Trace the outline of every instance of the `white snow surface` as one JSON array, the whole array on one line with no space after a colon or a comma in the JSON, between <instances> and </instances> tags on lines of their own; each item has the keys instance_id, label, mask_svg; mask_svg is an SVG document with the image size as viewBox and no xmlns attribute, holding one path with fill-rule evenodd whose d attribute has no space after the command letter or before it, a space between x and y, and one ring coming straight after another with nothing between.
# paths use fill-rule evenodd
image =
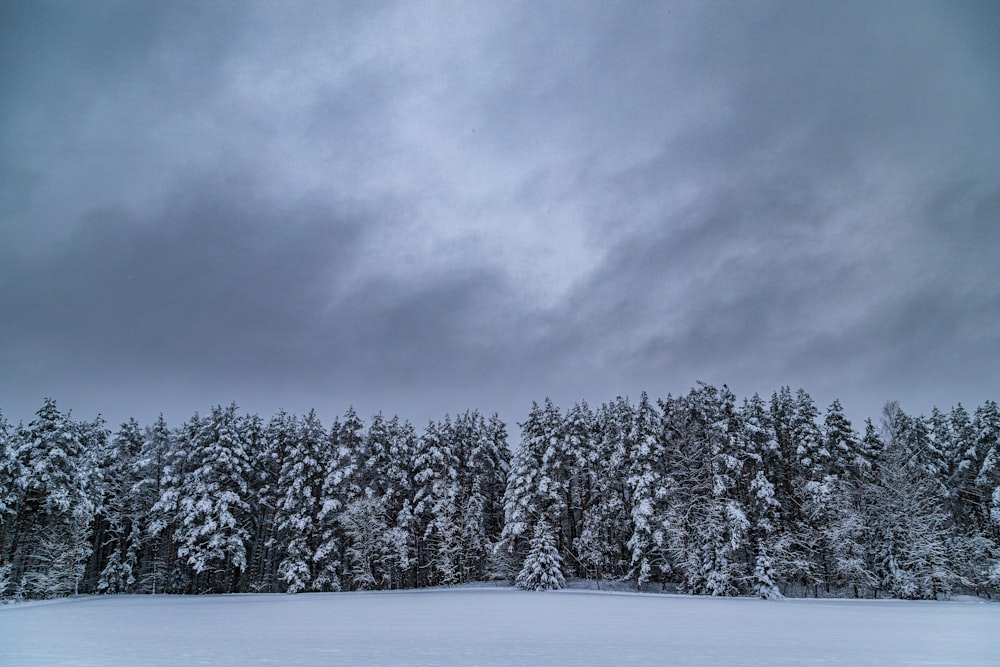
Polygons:
<instances>
[{"instance_id":1,"label":"white snow surface","mask_svg":"<svg viewBox=\"0 0 1000 667\"><path fill-rule=\"evenodd\" d=\"M196 596L81 596L49 603L0 606L0 666L27 665L615 665L1000 665L1000 605L976 600L937 602L718 598L583 591L528 592L493 586L399 592Z\"/></svg>"}]
</instances>

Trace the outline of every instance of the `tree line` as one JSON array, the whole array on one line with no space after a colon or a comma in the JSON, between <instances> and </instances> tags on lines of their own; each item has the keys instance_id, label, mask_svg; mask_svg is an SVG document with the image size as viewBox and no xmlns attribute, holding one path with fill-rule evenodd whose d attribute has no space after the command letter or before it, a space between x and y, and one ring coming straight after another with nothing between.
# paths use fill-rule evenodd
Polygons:
<instances>
[{"instance_id":1,"label":"tree line","mask_svg":"<svg viewBox=\"0 0 1000 667\"><path fill-rule=\"evenodd\" d=\"M112 433L102 419L78 422L47 399L30 423L13 426L0 417L0 597L43 598L74 593L183 593L328 591L424 587L500 578L530 589L560 588L568 577L627 582L639 588L717 595L794 595L933 598L960 591L993 596L1000 590L1000 409L990 400L970 414L961 406L925 417L907 415L894 403L887 404L877 425L868 419L858 433L835 400L822 415L806 391L781 388L767 401L756 395L739 402L729 389L700 384L685 395L610 401L594 410L582 402L563 412L549 400L533 404L512 455L504 421L472 411L428 423L419 433L410 423L377 414L366 423L351 409L325 427L313 411L303 417L280 412L268 420L220 405L171 429L162 417L148 427L130 419Z\"/></svg>"},{"instance_id":2,"label":"tree line","mask_svg":"<svg viewBox=\"0 0 1000 667\"><path fill-rule=\"evenodd\" d=\"M959 590L993 596L1000 588L1000 412L995 402L987 402L971 415L960 405L947 414L935 409L929 418L906 415L895 402L886 405L878 427L868 419L859 435L835 400L822 416L806 391L778 390L767 403L757 395L738 403L731 391L701 384L686 394L653 402L644 393L637 405L620 398L593 411L583 402L563 413L549 401L534 405L523 427L522 443L513 460L505 498L505 524L500 542L526 560L521 573L532 587L558 587L561 575L629 581L697 594L778 597L785 595L934 598Z\"/></svg>"},{"instance_id":3,"label":"tree line","mask_svg":"<svg viewBox=\"0 0 1000 667\"><path fill-rule=\"evenodd\" d=\"M488 578L492 546L502 530L502 500L510 456L504 422L472 412L429 424L419 437L411 424L377 414L366 426L352 409L325 429L314 411L301 418L281 412L265 423L258 415L240 415L235 405L214 407L205 417L197 414L173 430L161 419L145 429L132 419L111 434L102 421L75 422L48 399L31 422L13 429L0 421L0 594L21 597L49 597L77 592L189 593L325 591L417 587Z\"/></svg>"}]
</instances>

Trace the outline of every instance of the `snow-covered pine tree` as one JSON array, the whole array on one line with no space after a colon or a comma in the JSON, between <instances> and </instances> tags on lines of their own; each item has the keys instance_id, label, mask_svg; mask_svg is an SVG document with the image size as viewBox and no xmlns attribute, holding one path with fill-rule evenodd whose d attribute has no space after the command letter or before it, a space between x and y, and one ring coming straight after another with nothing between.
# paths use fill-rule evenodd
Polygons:
<instances>
[{"instance_id":1,"label":"snow-covered pine tree","mask_svg":"<svg viewBox=\"0 0 1000 667\"><path fill-rule=\"evenodd\" d=\"M566 488L566 457L562 419L559 409L547 398L543 407L534 402L528 418L522 425L522 443L513 459L511 473L504 496L505 524L501 539L501 548L507 549L518 567L527 554L528 535L539 521L546 521L554 535L562 533L557 529L567 521ZM556 537L557 549L560 540Z\"/></svg>"},{"instance_id":2,"label":"snow-covered pine tree","mask_svg":"<svg viewBox=\"0 0 1000 667\"><path fill-rule=\"evenodd\" d=\"M795 403L790 387L784 386L772 394L769 405L770 419L770 426L774 436L775 450L770 462L773 467L768 477L776 486L777 498L783 510L782 521L791 530L798 517L794 514L797 503L794 487L794 480L797 474L796 465L796 445L793 432L795 415Z\"/></svg>"},{"instance_id":3,"label":"snow-covered pine tree","mask_svg":"<svg viewBox=\"0 0 1000 667\"><path fill-rule=\"evenodd\" d=\"M376 498L384 499L389 489L389 477L385 474L391 463L391 436L389 422L381 413L377 413L371 418L367 431L361 441L361 448L356 454L358 482L362 495L369 498Z\"/></svg>"},{"instance_id":4,"label":"snow-covered pine tree","mask_svg":"<svg viewBox=\"0 0 1000 667\"><path fill-rule=\"evenodd\" d=\"M254 478L257 486L254 504L254 513L257 518L257 529L253 541L253 548L248 569L252 590L266 592L285 590L285 584L281 581L278 571L280 563L286 554L287 536L278 528L281 521L281 506L286 490L282 485L281 472L287 463L289 454L297 442L299 425L298 418L280 409L263 428L261 443L253 459Z\"/></svg>"},{"instance_id":5,"label":"snow-covered pine tree","mask_svg":"<svg viewBox=\"0 0 1000 667\"><path fill-rule=\"evenodd\" d=\"M261 591L263 582L260 572L260 563L266 559L267 545L264 536L270 532L273 521L269 507L265 503L268 499L264 492L267 482L265 470L258 468L257 464L267 456L269 445L266 433L266 424L258 414L247 414L237 418L238 442L241 443L247 466L244 476L246 483L246 492L245 499L249 506L245 516L247 535L245 542L246 562L233 589L238 592Z\"/></svg>"},{"instance_id":6,"label":"snow-covered pine tree","mask_svg":"<svg viewBox=\"0 0 1000 667\"><path fill-rule=\"evenodd\" d=\"M565 587L565 581L562 571L562 558L556 546L553 531L546 521L542 520L535 526L530 543L529 551L521 570L517 576L515 583L521 589L538 591L559 589Z\"/></svg>"},{"instance_id":7,"label":"snow-covered pine tree","mask_svg":"<svg viewBox=\"0 0 1000 667\"><path fill-rule=\"evenodd\" d=\"M167 468L173 445L173 437L161 412L153 426L146 428L140 453L133 462L132 478L136 480L132 490L132 497L140 516L139 529L141 533L139 539L144 546L140 562L138 590L145 593L155 593L166 591L170 566L175 550L169 530L163 529L153 536L152 525L165 517L155 509L166 486Z\"/></svg>"},{"instance_id":8,"label":"snow-covered pine tree","mask_svg":"<svg viewBox=\"0 0 1000 667\"><path fill-rule=\"evenodd\" d=\"M491 542L497 542L503 530L504 516L503 499L511 467L512 453L508 443L507 426L495 412L486 423L484 453L478 460L483 462L481 478L483 491L486 498L487 533Z\"/></svg>"},{"instance_id":9,"label":"snow-covered pine tree","mask_svg":"<svg viewBox=\"0 0 1000 667\"><path fill-rule=\"evenodd\" d=\"M986 448L980 448L975 441L976 425L969 422L968 412L960 405L947 414L934 407L927 422L926 454L920 458L937 484L938 490L950 514L952 534L949 544L949 559L963 586L971 590L988 591L992 587L989 563L1000 562L1000 550L995 540L989 537L987 528L990 493L982 487L985 479L975 471L989 466L986 461Z\"/></svg>"},{"instance_id":10,"label":"snow-covered pine tree","mask_svg":"<svg viewBox=\"0 0 1000 667\"><path fill-rule=\"evenodd\" d=\"M489 551L485 531L484 499L476 466L488 462L472 460L481 446L480 440L484 421L479 414L468 411L455 417L445 435L455 459L455 495L454 500L455 512L454 519L457 530L457 581L462 582L481 577Z\"/></svg>"},{"instance_id":11,"label":"snow-covered pine tree","mask_svg":"<svg viewBox=\"0 0 1000 667\"><path fill-rule=\"evenodd\" d=\"M427 584L453 584L461 582L461 568L462 532L460 527L459 506L460 488L458 478L459 461L452 447L453 428L450 420L447 416L441 424L431 421L420 438L415 459L415 476L414 512L423 528L421 539L422 546L418 553L421 558L419 567L426 570Z\"/></svg>"},{"instance_id":12,"label":"snow-covered pine tree","mask_svg":"<svg viewBox=\"0 0 1000 667\"><path fill-rule=\"evenodd\" d=\"M819 412L812 398L805 390L800 388L796 391L791 431L792 441L795 445L796 460L799 473L807 481L822 481L831 470L833 456L825 445L823 435L818 422Z\"/></svg>"},{"instance_id":13,"label":"snow-covered pine tree","mask_svg":"<svg viewBox=\"0 0 1000 667\"><path fill-rule=\"evenodd\" d=\"M91 509L91 514L84 526L77 528L79 534L87 543L79 546L79 553L84 554L87 560L82 569L82 576L77 577L74 583L74 592L90 592L95 591L101 565L99 555L95 552L96 542L94 534L96 516L101 504L106 488L106 483L103 477L102 462L108 448L111 434L103 417L99 414L95 419L88 421L74 421L73 425L76 430L81 449L81 454L78 461L78 472Z\"/></svg>"},{"instance_id":14,"label":"snow-covered pine tree","mask_svg":"<svg viewBox=\"0 0 1000 667\"><path fill-rule=\"evenodd\" d=\"M878 430L870 418L866 418L865 423L865 433L861 441L861 456L871 464L867 467L869 471L872 466L882 455L885 444L878 432Z\"/></svg>"},{"instance_id":15,"label":"snow-covered pine tree","mask_svg":"<svg viewBox=\"0 0 1000 667\"><path fill-rule=\"evenodd\" d=\"M386 480L382 500L385 508L388 531L384 536L383 545L386 588L405 588L415 586L417 581L416 560L418 545L422 531L413 512L415 488L415 459L418 447L418 437L411 423L394 416L387 424L388 456L386 469L382 473Z\"/></svg>"},{"instance_id":16,"label":"snow-covered pine tree","mask_svg":"<svg viewBox=\"0 0 1000 667\"><path fill-rule=\"evenodd\" d=\"M850 450L852 441L849 424L836 403L831 407L832 411L827 416L832 429L825 434L818 424L818 411L808 393L801 389L796 392L794 416L792 422L792 438L796 446L795 472L793 480L800 522L797 528L794 543L802 556L809 564L805 573L806 583L814 585L814 594L821 585L828 595L835 578L835 568L832 562L832 547L829 540L831 523L834 519L832 507L838 484L840 472L847 469L847 461L854 458L844 452ZM828 443L837 449L831 450Z\"/></svg>"},{"instance_id":17,"label":"snow-covered pine tree","mask_svg":"<svg viewBox=\"0 0 1000 667\"><path fill-rule=\"evenodd\" d=\"M385 478L383 498L390 516L396 516L402 510L404 503L412 497L414 469L413 465L417 447L417 435L411 423L395 416L387 423L386 434L388 446L386 464L380 474Z\"/></svg>"},{"instance_id":18,"label":"snow-covered pine tree","mask_svg":"<svg viewBox=\"0 0 1000 667\"><path fill-rule=\"evenodd\" d=\"M410 423L403 423L395 416L389 419L378 413L372 419L367 431L360 440L360 450L355 454L354 475L362 497L375 500L381 520L385 521L386 529L379 543L377 556L378 588L400 588L414 579L410 566L416 550L412 505L414 472L413 467L416 446L416 435Z\"/></svg>"},{"instance_id":19,"label":"snow-covered pine tree","mask_svg":"<svg viewBox=\"0 0 1000 667\"><path fill-rule=\"evenodd\" d=\"M618 398L614 402L602 405L595 415L584 402L568 410L565 427L568 452L571 458L570 476L574 491L570 497L570 517L579 524L573 544L573 560L580 575L598 580L623 578L627 573L628 565L625 545L631 533L630 507L627 474L634 421L634 411L626 399Z\"/></svg>"},{"instance_id":20,"label":"snow-covered pine tree","mask_svg":"<svg viewBox=\"0 0 1000 667\"><path fill-rule=\"evenodd\" d=\"M948 422L951 444L950 451L952 475L947 484L949 493L955 500L959 516L956 518L962 526L968 529L981 526L982 515L978 511L981 507L976 481L981 464L980 455L974 427L966 409L960 403L950 411Z\"/></svg>"},{"instance_id":21,"label":"snow-covered pine tree","mask_svg":"<svg viewBox=\"0 0 1000 667\"><path fill-rule=\"evenodd\" d=\"M58 409L54 400L47 398L31 423L18 429L14 452L19 478L14 482L19 496L8 552L9 578L16 588L15 595L27 597L51 597L75 592L83 576L86 560L90 553L90 529L94 508L88 489L85 453L78 426Z\"/></svg>"},{"instance_id":22,"label":"snow-covered pine tree","mask_svg":"<svg viewBox=\"0 0 1000 667\"><path fill-rule=\"evenodd\" d=\"M958 497L969 508L961 514L975 519L958 528L951 560L959 566L964 585L974 590L994 595L1000 592L1000 409L995 401L988 401L976 409L972 423L972 428L978 464L978 471L974 481L976 493Z\"/></svg>"},{"instance_id":23,"label":"snow-covered pine tree","mask_svg":"<svg viewBox=\"0 0 1000 667\"><path fill-rule=\"evenodd\" d=\"M453 423L453 432L450 438L458 458L458 518L461 544L460 553L461 581L488 578L492 574L494 548L502 529L502 497L511 455L507 447L505 426L495 414L488 423L476 410L458 416Z\"/></svg>"},{"instance_id":24,"label":"snow-covered pine tree","mask_svg":"<svg viewBox=\"0 0 1000 667\"><path fill-rule=\"evenodd\" d=\"M976 442L977 458L980 462L975 481L978 509L986 533L1000 546L1000 523L997 519L994 499L1000 489L1000 408L995 401L988 401L974 411L973 430Z\"/></svg>"},{"instance_id":25,"label":"snow-covered pine tree","mask_svg":"<svg viewBox=\"0 0 1000 667\"><path fill-rule=\"evenodd\" d=\"M871 537L873 572L877 588L896 597L926 599L949 593L955 583L955 576L948 563L946 542L948 515L929 471L918 459L921 431L912 428L913 421L894 402L886 405L883 414L883 449L874 471L874 483L867 486L865 502L867 529Z\"/></svg>"},{"instance_id":26,"label":"snow-covered pine tree","mask_svg":"<svg viewBox=\"0 0 1000 667\"><path fill-rule=\"evenodd\" d=\"M239 589L239 578L247 564L247 547L250 536L250 505L249 501L250 455L242 439L235 403L227 407L215 406L207 418L202 420L193 440L183 443L189 450L189 472L181 479L178 491L179 509L173 538L178 547L178 554L195 572L195 592L232 592Z\"/></svg>"},{"instance_id":27,"label":"snow-covered pine tree","mask_svg":"<svg viewBox=\"0 0 1000 667\"><path fill-rule=\"evenodd\" d=\"M190 476L199 465L200 457L200 436L206 420L196 413L170 434L165 457L160 495L152 509L149 530L151 536L161 541L162 569L158 565L153 581L163 580L164 588L157 588L158 592L181 593L192 592L193 569L178 552L183 536L179 531L183 519L182 501L187 509L192 503L186 486Z\"/></svg>"},{"instance_id":28,"label":"snow-covered pine tree","mask_svg":"<svg viewBox=\"0 0 1000 667\"><path fill-rule=\"evenodd\" d=\"M134 488L138 482L135 463L141 453L145 438L139 423L132 419L121 424L104 453L103 460L98 463L102 478L102 492L95 521L95 548L99 572L96 590L103 593L131 592L137 583L143 546L141 524L143 509L136 501Z\"/></svg>"},{"instance_id":29,"label":"snow-covered pine tree","mask_svg":"<svg viewBox=\"0 0 1000 667\"><path fill-rule=\"evenodd\" d=\"M828 594L834 575L831 560L829 538L829 525L832 519L830 509L837 479L834 457L825 445L825 440L818 422L818 410L809 394L800 388L796 393L791 435L796 448L793 478L794 490L799 511L795 543L808 566L803 573L803 583L813 586L814 595L821 585Z\"/></svg>"},{"instance_id":30,"label":"snow-covered pine tree","mask_svg":"<svg viewBox=\"0 0 1000 667\"><path fill-rule=\"evenodd\" d=\"M509 562L515 569L504 573L513 581L527 553L527 535L537 521L540 511L536 494L537 479L540 474L540 467L534 452L523 444L513 455L508 482L503 499L504 509L504 525L498 550L506 552L509 556L500 558L505 562ZM538 410L537 404L533 404L532 415Z\"/></svg>"},{"instance_id":31,"label":"snow-covered pine tree","mask_svg":"<svg viewBox=\"0 0 1000 667\"><path fill-rule=\"evenodd\" d=\"M851 422L846 416L840 401L835 399L827 409L824 419L822 434L824 446L831 458L831 466L828 472L842 479L847 475L852 473L857 474L870 469L871 462L863 456L858 435L853 429Z\"/></svg>"},{"instance_id":32,"label":"snow-covered pine tree","mask_svg":"<svg viewBox=\"0 0 1000 667\"><path fill-rule=\"evenodd\" d=\"M622 473L627 473L625 500L630 509L630 521L626 524L631 526L632 532L626 545L630 555L630 576L638 587L651 580L661 580L670 570L666 549L663 524L670 495L671 480L664 466L667 459L661 436L663 417L643 391L635 414L632 439Z\"/></svg>"},{"instance_id":33,"label":"snow-covered pine tree","mask_svg":"<svg viewBox=\"0 0 1000 667\"><path fill-rule=\"evenodd\" d=\"M331 443L335 465L331 469L339 481L336 485L339 489L337 496L345 507L348 502L365 495L365 477L368 469L364 461L365 443L366 436L364 423L351 405L342 419L335 421L331 428Z\"/></svg>"},{"instance_id":34,"label":"snow-covered pine tree","mask_svg":"<svg viewBox=\"0 0 1000 667\"><path fill-rule=\"evenodd\" d=\"M274 533L274 506L270 488L275 484L277 471L273 463L273 453L264 420L258 414L246 414L238 419L238 439L242 444L248 463L246 477L247 491L246 500L249 505L246 516L247 521L246 564L240 574L235 590L242 592L256 592L273 591L278 589L276 582L269 574L274 560L269 537Z\"/></svg>"},{"instance_id":35,"label":"snow-covered pine tree","mask_svg":"<svg viewBox=\"0 0 1000 667\"><path fill-rule=\"evenodd\" d=\"M741 582L746 581L749 564L745 562L749 526L739 484L743 463L737 444L738 425L732 393L725 386L720 390L702 383L685 397L676 400L670 410L671 422L668 428L671 465L676 466L675 498L665 523L668 527L671 554L681 572L683 590L714 595L732 595L741 591Z\"/></svg>"},{"instance_id":36,"label":"snow-covered pine tree","mask_svg":"<svg viewBox=\"0 0 1000 667\"><path fill-rule=\"evenodd\" d=\"M322 482L324 474L323 446L327 434L313 411L300 423L292 416L280 413L270 424L269 433L276 446L284 451L276 485L276 526L282 542L281 559L278 568L278 575L289 593L313 590L314 572L314 556L320 540L317 517L321 507Z\"/></svg>"},{"instance_id":37,"label":"snow-covered pine tree","mask_svg":"<svg viewBox=\"0 0 1000 667\"><path fill-rule=\"evenodd\" d=\"M322 485L320 510L317 516L320 540L315 556L319 565L317 585L327 588L350 585L350 581L344 581L342 577L346 563L344 526L340 518L346 506L361 496L361 488L356 482L358 465L357 454L362 445L364 424L351 406L342 420L336 418L328 431L329 458Z\"/></svg>"},{"instance_id":38,"label":"snow-covered pine tree","mask_svg":"<svg viewBox=\"0 0 1000 667\"><path fill-rule=\"evenodd\" d=\"M768 476L775 468L771 459L776 455L777 447L766 406L760 396L755 394L749 399L745 400L740 410L739 429L740 448L744 458L741 486L746 488L749 527L748 543L752 548L752 572L750 580L750 592L754 595L766 599L776 599L782 597L779 587L782 567L787 558L787 540L781 526L781 508L776 496L775 486Z\"/></svg>"},{"instance_id":39,"label":"snow-covered pine tree","mask_svg":"<svg viewBox=\"0 0 1000 667\"><path fill-rule=\"evenodd\" d=\"M775 497L781 509L782 530L787 539L786 557L781 566L789 583L797 588L817 591L816 586L823 582L822 571L817 555L821 548L816 542L819 535L810 517L817 502L822 500L825 487L815 479L827 462L823 456L817 456L822 438L816 423L817 411L810 398L801 390L793 394L789 386L784 386L772 395L770 403L770 422L776 446L769 460L770 471L766 476L775 487Z\"/></svg>"},{"instance_id":40,"label":"snow-covered pine tree","mask_svg":"<svg viewBox=\"0 0 1000 667\"><path fill-rule=\"evenodd\" d=\"M950 494L950 482L954 474L958 459L955 455L956 445L953 441L950 421L947 414L942 412L935 406L931 412L928 422L930 444L934 459L934 475L940 482L942 489L942 494L947 498Z\"/></svg>"},{"instance_id":41,"label":"snow-covered pine tree","mask_svg":"<svg viewBox=\"0 0 1000 667\"><path fill-rule=\"evenodd\" d=\"M479 478L473 478L469 489L464 489L458 514L460 537L459 564L460 572L459 581L481 580L486 575L492 551L492 544L487 536L485 523L485 499Z\"/></svg>"},{"instance_id":42,"label":"snow-covered pine tree","mask_svg":"<svg viewBox=\"0 0 1000 667\"><path fill-rule=\"evenodd\" d=\"M712 570L706 572L707 591L714 595L725 595L742 591L742 582L746 580L748 566L743 557L749 551L747 542L749 523L746 513L745 494L740 486L744 462L743 454L738 445L739 422L735 407L735 396L724 384L720 391L708 386L700 387L698 392L704 399L693 403L707 409L701 415L701 436L707 438L712 457L712 491L714 501L710 516L717 514L721 530L713 536Z\"/></svg>"},{"instance_id":43,"label":"snow-covered pine tree","mask_svg":"<svg viewBox=\"0 0 1000 667\"><path fill-rule=\"evenodd\" d=\"M20 474L10 427L0 411L0 600L10 594L12 569L7 548L12 536L15 517L19 503L20 493L17 484Z\"/></svg>"}]
</instances>

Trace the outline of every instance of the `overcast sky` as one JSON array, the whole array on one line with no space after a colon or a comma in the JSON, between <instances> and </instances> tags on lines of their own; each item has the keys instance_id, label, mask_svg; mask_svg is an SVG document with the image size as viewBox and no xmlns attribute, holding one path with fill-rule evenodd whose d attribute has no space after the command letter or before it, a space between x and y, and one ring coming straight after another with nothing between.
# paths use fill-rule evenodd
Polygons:
<instances>
[{"instance_id":1,"label":"overcast sky","mask_svg":"<svg viewBox=\"0 0 1000 667\"><path fill-rule=\"evenodd\" d=\"M423 423L470 407L523 421L533 399L597 404L620 395L684 393L698 380L765 397L784 384L807 389L822 409L839 396L857 426L891 398L913 413L1000 398L1000 5L994 2L356 2L32 2L0 2L0 408L9 421L28 420L48 395L79 418L152 421L161 410L172 424L231 400L266 417L281 408L300 413L314 406L326 421L353 404L364 417L378 410Z\"/></svg>"}]
</instances>

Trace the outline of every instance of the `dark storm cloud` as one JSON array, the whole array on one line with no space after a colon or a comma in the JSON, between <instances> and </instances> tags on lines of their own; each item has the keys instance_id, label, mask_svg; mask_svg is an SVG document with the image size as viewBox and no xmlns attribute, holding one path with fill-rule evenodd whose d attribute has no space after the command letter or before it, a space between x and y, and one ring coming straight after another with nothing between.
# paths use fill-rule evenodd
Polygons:
<instances>
[{"instance_id":1,"label":"dark storm cloud","mask_svg":"<svg viewBox=\"0 0 1000 667\"><path fill-rule=\"evenodd\" d=\"M999 96L984 72L996 70L997 61L983 63L981 51L948 33L956 17L935 15L926 5L904 15L886 5L823 6L799 3L753 16L714 17L684 75L719 93L725 111L693 120L679 136L666 139L653 159L586 189L607 197L600 205L609 238L617 239L599 269L578 287L566 308L581 333L565 351L570 358L597 354L620 375L650 386L684 387L699 378L732 384L740 392L768 391L783 383L801 383L827 400L839 395L861 413L873 413L880 401L905 396L921 411L934 402L981 400L996 390L998 331L996 252L1000 242L995 206L998 166L995 140L972 128L985 128ZM693 183L694 195L677 194L677 183Z\"/></svg>"},{"instance_id":2,"label":"dark storm cloud","mask_svg":"<svg viewBox=\"0 0 1000 667\"><path fill-rule=\"evenodd\" d=\"M150 417L163 408L174 417L234 398L250 409L388 410L418 420L475 406L517 420L533 399L600 401L619 394L682 392L699 379L765 395L784 384L805 386L822 405L839 396L858 420L892 398L915 411L996 397L1000 372L1000 135L993 131L1000 102L998 14L991 3L518 4L288 3L190 3L7 4L0 27L0 195L4 244L0 244L0 408L24 418L49 394L82 411Z\"/></svg>"},{"instance_id":3,"label":"dark storm cloud","mask_svg":"<svg viewBox=\"0 0 1000 667\"><path fill-rule=\"evenodd\" d=\"M138 220L118 210L92 211L67 241L56 244L45 254L15 261L7 269L14 276L0 283L0 299L7 313L0 327L8 368L25 362L48 377L57 368L73 368L84 374L98 373L101 368L125 367L138 374L170 369L196 374L233 373L244 375L252 368L273 370L289 364L298 371L309 368L299 356L301 348L315 346L326 304L326 290L337 282L344 267L350 266L358 232L358 221L342 211L303 207L290 210L259 205L252 191L229 184L226 199L210 192L190 192L154 217ZM19 351L24 344L42 347L45 354L23 358Z\"/></svg>"},{"instance_id":4,"label":"dark storm cloud","mask_svg":"<svg viewBox=\"0 0 1000 667\"><path fill-rule=\"evenodd\" d=\"M345 406L353 399L374 403L367 386L375 384L383 397L422 391L422 383L449 384L456 390L495 375L510 359L497 329L511 322L498 322L496 315L504 288L497 276L485 271L464 271L409 284L385 278L353 284L352 272L371 270L358 240L370 218L391 219L391 212L345 212L309 202L288 210L257 201L251 184L202 187L193 184L154 219L135 220L119 211L93 211L70 239L29 262L15 259L0 287L0 300L7 312L0 325L2 365L37 391L47 391L65 373L97 382L168 375L172 384L202 397L204 387L255 398L261 392L298 402L302 386L322 399L332 395ZM335 296L345 284L352 284L344 297Z\"/></svg>"},{"instance_id":5,"label":"dark storm cloud","mask_svg":"<svg viewBox=\"0 0 1000 667\"><path fill-rule=\"evenodd\" d=\"M725 165L707 163L702 183L712 184L687 205L660 218L616 244L590 279L579 287L566 309L584 336L566 352L570 357L591 351L605 354L604 363L646 386L684 387L697 379L728 383L742 393L767 392L783 383L803 384L827 401L839 396L861 414L874 412L882 401L907 395L922 410L931 404L979 400L992 394L1000 368L995 351L1000 345L1000 275L996 270L1000 233L995 191L968 185L966 173L947 174L929 191L908 191L906 205L889 211L830 199L837 196L883 198L883 194L861 187L862 177L852 170L832 171L808 162L809 152L801 151L787 164L715 180ZM842 185L844 181L857 183L857 190ZM635 179L623 188L634 193Z\"/></svg>"}]
</instances>

